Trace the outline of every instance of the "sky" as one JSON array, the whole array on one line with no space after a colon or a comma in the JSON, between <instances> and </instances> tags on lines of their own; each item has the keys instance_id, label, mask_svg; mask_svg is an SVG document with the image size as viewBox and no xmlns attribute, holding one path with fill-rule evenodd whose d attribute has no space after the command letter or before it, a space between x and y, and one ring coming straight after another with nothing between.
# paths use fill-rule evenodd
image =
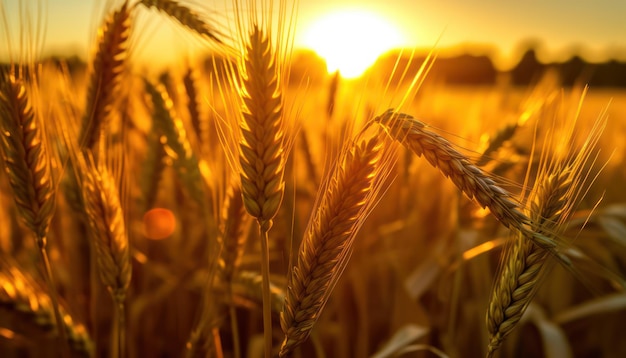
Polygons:
<instances>
[{"instance_id":1,"label":"sky","mask_svg":"<svg viewBox=\"0 0 626 358\"><path fill-rule=\"evenodd\" d=\"M626 1L622 0L542 0L511 1L479 0L299 0L294 47L303 47L303 34L323 15L342 9L362 9L373 12L390 22L402 32L406 47L447 48L460 46L476 53L490 52L499 67L508 67L519 57L522 44L531 41L540 43L539 54L542 60L566 60L576 48L589 60L600 61L612 56L626 60ZM103 0L2 0L11 35L16 38L20 21L17 3L30 3L34 10L36 3L43 3L46 15L46 33L43 54L76 54L84 58L89 56L97 26L107 2ZM189 47L197 46L200 42L155 12L143 10L138 17L140 31L134 43L136 57L159 64L178 59L183 54L193 54ZM195 8L206 10L209 16L217 19L232 18L233 12L230 0L180 0ZM6 30L0 29L0 58L6 59Z\"/></svg>"}]
</instances>

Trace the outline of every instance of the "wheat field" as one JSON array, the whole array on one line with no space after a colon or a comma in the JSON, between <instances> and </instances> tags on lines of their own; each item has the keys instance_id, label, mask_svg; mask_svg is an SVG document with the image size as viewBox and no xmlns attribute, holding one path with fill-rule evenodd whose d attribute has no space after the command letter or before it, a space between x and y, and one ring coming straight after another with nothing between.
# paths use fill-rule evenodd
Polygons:
<instances>
[{"instance_id":1,"label":"wheat field","mask_svg":"<svg viewBox=\"0 0 626 358\"><path fill-rule=\"evenodd\" d=\"M215 24L215 14L180 0L109 1L94 36L87 67L74 67L63 61L40 61L30 48L14 48L14 60L2 69L0 79L1 166L0 179L0 356L5 357L510 357L626 357L622 323L626 317L626 143L626 92L587 88L583 82L565 89L551 73L525 89L503 82L487 87L450 86L427 77L436 56L427 57L418 73L399 82L403 69L367 73L361 80L346 81L337 74L319 77L293 60L291 10L281 1L278 19L271 19L270 2L250 10L251 2L235 1L236 17L226 29ZM156 73L136 62L134 48L142 43L138 17L172 23L207 48L205 56Z\"/></svg>"}]
</instances>

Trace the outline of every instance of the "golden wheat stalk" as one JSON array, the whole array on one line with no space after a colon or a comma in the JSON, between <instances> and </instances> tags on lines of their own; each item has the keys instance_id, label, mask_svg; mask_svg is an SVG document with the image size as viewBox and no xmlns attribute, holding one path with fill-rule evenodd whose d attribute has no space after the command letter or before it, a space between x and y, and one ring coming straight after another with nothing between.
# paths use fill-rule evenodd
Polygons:
<instances>
[{"instance_id":1,"label":"golden wheat stalk","mask_svg":"<svg viewBox=\"0 0 626 358\"><path fill-rule=\"evenodd\" d=\"M290 270L284 307L281 316L281 322L284 338L279 353L281 357L288 355L309 336L348 260L356 234L373 206L381 182L386 176L382 169L386 164L383 158L384 153L379 135L354 144L342 153L326 184L321 189L322 195L314 210L314 215L306 228L294 267Z\"/></svg>"},{"instance_id":2,"label":"golden wheat stalk","mask_svg":"<svg viewBox=\"0 0 626 358\"><path fill-rule=\"evenodd\" d=\"M111 353L118 357L125 355L125 301L132 274L132 268L130 260L130 251L124 216L115 180L104 166L98 167L88 159L81 165L83 169L83 200L85 204L85 211L91 232L92 243L95 249L98 271L101 281L111 295L114 302L114 314L112 326Z\"/></svg>"},{"instance_id":3,"label":"golden wheat stalk","mask_svg":"<svg viewBox=\"0 0 626 358\"><path fill-rule=\"evenodd\" d=\"M131 14L126 0L122 6L111 14L99 30L98 35L96 52L91 65L89 83L86 106L80 136L81 140L80 144L82 148L93 148L100 136L102 131L108 124L116 99L119 95L121 80L128 54L128 47L131 24Z\"/></svg>"},{"instance_id":4,"label":"golden wheat stalk","mask_svg":"<svg viewBox=\"0 0 626 358\"><path fill-rule=\"evenodd\" d=\"M26 272L15 261L3 255L0 259L0 307L4 308L5 314L15 314L26 321L35 325L47 332L54 331L55 323L53 304L47 294L34 278ZM59 305L59 311L62 318L61 322L67 335L68 343L74 352L81 355L90 357L94 355L94 345L84 325L73 319L63 305Z\"/></svg>"},{"instance_id":5,"label":"golden wheat stalk","mask_svg":"<svg viewBox=\"0 0 626 358\"><path fill-rule=\"evenodd\" d=\"M242 112L239 160L241 171L240 176L244 207L251 216L257 219L260 228L264 301L263 314L266 358L271 355L272 337L269 278L269 255L268 232L272 225L272 220L277 213L283 198L285 184L284 179L285 151L283 108L278 59L272 46L269 34L255 24L253 25L246 44L243 62L242 97L243 105Z\"/></svg>"},{"instance_id":6,"label":"golden wheat stalk","mask_svg":"<svg viewBox=\"0 0 626 358\"><path fill-rule=\"evenodd\" d=\"M444 138L427 129L427 125L409 115L389 110L375 119L387 132L391 137L402 144L418 156L424 156L433 167L437 168L471 199L475 199L481 206L489 208L492 214L506 227L518 230L540 247L548 251L566 267L571 267L571 261L558 250L557 238L547 236L533 229L532 220L519 210L519 203L513 199L511 194L499 186L490 176L475 165L464 155L454 148L452 144Z\"/></svg>"},{"instance_id":7,"label":"golden wheat stalk","mask_svg":"<svg viewBox=\"0 0 626 358\"><path fill-rule=\"evenodd\" d=\"M46 147L43 131L33 108L24 84L10 72L0 77L0 117L1 143L4 161L19 213L28 227L34 233L42 261L60 338L64 346L62 354L67 355L66 334L61 319L54 277L47 252L47 234L54 211L55 203L55 188L51 172L51 158Z\"/></svg>"},{"instance_id":8,"label":"golden wheat stalk","mask_svg":"<svg viewBox=\"0 0 626 358\"><path fill-rule=\"evenodd\" d=\"M221 44L224 42L219 38L224 36L213 26L208 23L196 12L188 7L183 5L180 1L172 0L141 0L138 2L148 8L154 8L168 15L182 25L195 32L201 36Z\"/></svg>"},{"instance_id":9,"label":"golden wheat stalk","mask_svg":"<svg viewBox=\"0 0 626 358\"><path fill-rule=\"evenodd\" d=\"M570 144L572 132L548 134L558 139L548 140L549 145L544 149L535 185L529 196L528 215L532 221L535 230L549 237L558 237L565 231L567 224L577 205L588 189L590 175L593 168L587 165L596 146L605 124L599 120L589 134L581 151L570 149L571 153L563 157L556 147ZM535 295L541 280L549 266L550 254L526 238L525 234L514 230L515 240L511 251L506 253L502 270L493 289L486 318L489 337L488 356L493 355L507 336L517 325Z\"/></svg>"}]
</instances>

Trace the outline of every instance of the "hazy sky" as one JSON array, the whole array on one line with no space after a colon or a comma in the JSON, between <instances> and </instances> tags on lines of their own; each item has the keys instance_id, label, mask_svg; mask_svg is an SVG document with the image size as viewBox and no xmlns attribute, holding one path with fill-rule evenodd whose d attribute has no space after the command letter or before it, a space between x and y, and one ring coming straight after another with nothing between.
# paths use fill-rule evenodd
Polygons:
<instances>
[{"instance_id":1,"label":"hazy sky","mask_svg":"<svg viewBox=\"0 0 626 358\"><path fill-rule=\"evenodd\" d=\"M345 7L363 8L376 12L400 28L408 40L406 46L432 47L441 34L440 48L466 43L474 43L493 46L498 49L499 59L505 59L517 53L520 42L532 39L540 40L548 55L554 56L574 47L586 49L586 56L592 59L602 59L608 56L626 58L626 0L530 0L513 2L495 0L300 0L295 42L296 48L302 40L297 34L302 34L311 23L326 13ZM32 0L24 2L34 4L38 2L47 3L47 27L45 52L61 52L70 51L86 58L106 1L98 0ZM135 44L137 56L157 62L166 61L198 41L175 26L164 25L158 13L142 11L139 18L142 22L140 34ZM231 0L186 0L191 6L215 12L211 15L219 18L232 17ZM15 26L19 23L17 3L21 0L2 0L10 23ZM0 53L6 53L4 29L1 29ZM14 38L16 29L12 27Z\"/></svg>"}]
</instances>

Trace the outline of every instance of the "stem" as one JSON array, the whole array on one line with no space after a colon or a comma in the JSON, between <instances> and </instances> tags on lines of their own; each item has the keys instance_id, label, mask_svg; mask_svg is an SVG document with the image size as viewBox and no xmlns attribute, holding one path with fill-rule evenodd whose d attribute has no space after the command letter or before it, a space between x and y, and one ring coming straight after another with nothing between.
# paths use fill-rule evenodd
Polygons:
<instances>
[{"instance_id":1,"label":"stem","mask_svg":"<svg viewBox=\"0 0 626 358\"><path fill-rule=\"evenodd\" d=\"M224 358L219 331L219 328L213 328L212 330L212 334L214 346L214 353L216 358Z\"/></svg>"},{"instance_id":2,"label":"stem","mask_svg":"<svg viewBox=\"0 0 626 358\"><path fill-rule=\"evenodd\" d=\"M66 358L70 357L70 351L67 336L63 322L64 322L60 313L58 300L58 296L52 271L48 255L46 249L46 238L42 237L39 241L40 254L44 265L45 275L49 293L52 303L54 314L55 322L59 335L62 356Z\"/></svg>"},{"instance_id":3,"label":"stem","mask_svg":"<svg viewBox=\"0 0 626 358\"><path fill-rule=\"evenodd\" d=\"M114 297L115 304L111 338L111 358L120 358L125 356L125 306L123 301L119 301Z\"/></svg>"},{"instance_id":4,"label":"stem","mask_svg":"<svg viewBox=\"0 0 626 358\"><path fill-rule=\"evenodd\" d=\"M272 332L271 309L270 284L269 245L268 232L271 226L271 221L259 221L261 244L262 262L261 260L262 276L262 290L263 312L263 320L265 344L265 358L271 358L272 346Z\"/></svg>"},{"instance_id":5,"label":"stem","mask_svg":"<svg viewBox=\"0 0 626 358\"><path fill-rule=\"evenodd\" d=\"M230 285L230 292L229 313L231 324L234 358L241 358L240 340L238 326L236 311L235 306L233 300L232 286Z\"/></svg>"}]
</instances>

